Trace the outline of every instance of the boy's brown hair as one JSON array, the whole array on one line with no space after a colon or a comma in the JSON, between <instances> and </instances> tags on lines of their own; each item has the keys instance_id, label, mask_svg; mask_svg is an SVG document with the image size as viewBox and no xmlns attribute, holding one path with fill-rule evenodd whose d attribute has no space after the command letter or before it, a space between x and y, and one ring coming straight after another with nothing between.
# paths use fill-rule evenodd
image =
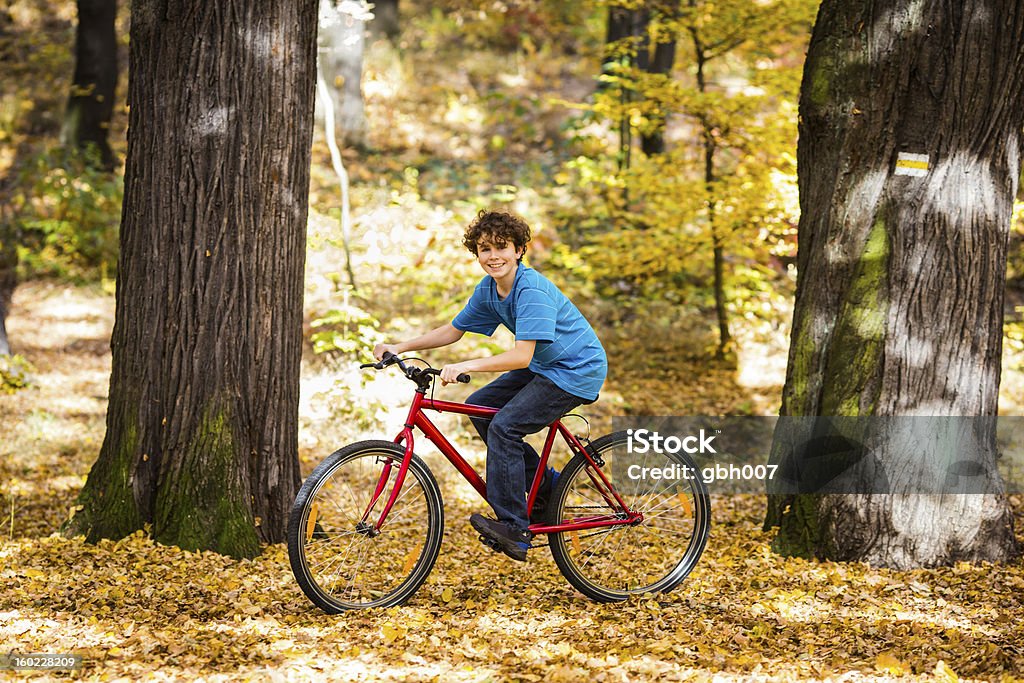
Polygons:
<instances>
[{"instance_id":1,"label":"boy's brown hair","mask_svg":"<svg viewBox=\"0 0 1024 683\"><path fill-rule=\"evenodd\" d=\"M512 242L516 249L525 251L526 246L531 238L530 229L527 223L520 217L507 212L481 210L465 231L463 242L464 246L473 254L477 255L477 245L482 237L489 236L498 248L503 248L508 242Z\"/></svg>"}]
</instances>

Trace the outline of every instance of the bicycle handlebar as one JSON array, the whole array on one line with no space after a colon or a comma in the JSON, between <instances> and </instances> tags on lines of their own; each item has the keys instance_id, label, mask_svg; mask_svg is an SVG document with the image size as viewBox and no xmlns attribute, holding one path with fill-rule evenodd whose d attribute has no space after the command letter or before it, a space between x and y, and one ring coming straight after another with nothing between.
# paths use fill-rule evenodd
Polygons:
<instances>
[{"instance_id":1,"label":"bicycle handlebar","mask_svg":"<svg viewBox=\"0 0 1024 683\"><path fill-rule=\"evenodd\" d=\"M385 368L390 365L397 364L407 378L415 381L415 377L424 375L439 376L441 371L434 368L410 368L406 366L400 357L395 354L386 351L378 363L366 363L360 365L360 369L372 368L380 370ZM468 374L460 373L457 378L458 383L469 383L471 379Z\"/></svg>"}]
</instances>

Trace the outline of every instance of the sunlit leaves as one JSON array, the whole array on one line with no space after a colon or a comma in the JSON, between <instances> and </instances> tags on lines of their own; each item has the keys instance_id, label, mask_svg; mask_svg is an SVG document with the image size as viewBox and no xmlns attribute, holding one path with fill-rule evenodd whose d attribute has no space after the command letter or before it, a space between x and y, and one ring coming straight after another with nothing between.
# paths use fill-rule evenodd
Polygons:
<instances>
[{"instance_id":1,"label":"sunlit leaves","mask_svg":"<svg viewBox=\"0 0 1024 683\"><path fill-rule=\"evenodd\" d=\"M447 539L431 580L403 607L326 616L311 606L294 585L282 546L269 547L256 561L236 561L211 553L190 553L155 544L140 533L120 541L86 545L78 539L18 538L0 543L0 634L6 647L19 651L75 652L84 656L86 676L134 678L157 671L174 678L226 675L257 678L271 671L290 677L437 678L444 680L516 679L523 680L649 680L716 676L797 679L894 677L951 682L961 677L997 680L1021 670L1024 658L1015 644L1024 633L1010 616L1024 608L1021 566L952 567L899 573L858 564L818 564L775 556L768 547L768 536L758 530L760 498L716 498L712 541L694 574L672 594L607 605L591 603L567 588L544 549L536 549L524 567L482 547L462 519L470 509L462 502L450 503Z\"/></svg>"},{"instance_id":2,"label":"sunlit leaves","mask_svg":"<svg viewBox=\"0 0 1024 683\"><path fill-rule=\"evenodd\" d=\"M585 156L568 163L560 181L580 188L588 209L582 224L569 220L570 238L588 258L588 271L604 295L623 294L700 301L711 288L711 248L718 244L725 252L725 295L732 309L761 310L747 305L765 278L783 291L792 284L777 257L792 257L798 208L795 193L796 102L802 55L816 3L809 0L724 1L681 3L676 13L673 3L640 3L650 11L649 44L674 38L677 48L675 68L671 74L650 73L635 61L620 59L606 66L602 87L586 111L609 126L605 132L593 129ZM638 138L665 129L667 152L647 157L639 152ZM611 54L633 55L643 42L626 40L610 47ZM627 157L617 145L632 147ZM635 138L630 144L626 137L626 126ZM594 147L597 140L605 141L603 149Z\"/></svg>"}]
</instances>

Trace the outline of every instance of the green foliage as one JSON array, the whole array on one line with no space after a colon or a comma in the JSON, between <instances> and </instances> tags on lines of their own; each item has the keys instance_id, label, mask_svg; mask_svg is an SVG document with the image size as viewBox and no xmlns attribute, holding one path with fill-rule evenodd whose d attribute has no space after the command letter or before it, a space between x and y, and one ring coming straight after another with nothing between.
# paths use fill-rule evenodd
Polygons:
<instances>
[{"instance_id":1,"label":"green foliage","mask_svg":"<svg viewBox=\"0 0 1024 683\"><path fill-rule=\"evenodd\" d=\"M1019 283L1024 280L1024 201L1017 200L1014 205L1011 226L1008 259L1007 277L1009 281Z\"/></svg>"},{"instance_id":2,"label":"green foliage","mask_svg":"<svg viewBox=\"0 0 1024 683\"><path fill-rule=\"evenodd\" d=\"M312 327L317 330L310 335L310 339L313 344L314 352L319 354L337 352L344 354L356 354L383 341L384 337L378 330L380 323L375 317L355 304L346 296L342 306L329 311L311 323Z\"/></svg>"},{"instance_id":3,"label":"green foliage","mask_svg":"<svg viewBox=\"0 0 1024 683\"><path fill-rule=\"evenodd\" d=\"M793 283L784 261L794 256L797 215L795 152L799 65L784 57L806 41L816 3L806 0L696 2L673 15L654 1L613 4L653 9L648 42L677 40L677 69L669 75L647 72L633 65L638 42L631 38L608 47L614 61L602 77L603 85L576 124L580 153L555 178L584 200L583 220L577 219L578 206L560 214L567 238L578 250L601 295L658 298L712 307L712 248L718 244L726 250L726 294L732 310L747 315L773 315L774 306L764 306L764 292L777 286L787 292ZM664 154L643 155L630 140L664 130L670 146Z\"/></svg>"},{"instance_id":4,"label":"green foliage","mask_svg":"<svg viewBox=\"0 0 1024 683\"><path fill-rule=\"evenodd\" d=\"M32 386L30 376L34 369L27 359L20 355L0 355L0 394L13 394L19 390Z\"/></svg>"},{"instance_id":5,"label":"green foliage","mask_svg":"<svg viewBox=\"0 0 1024 683\"><path fill-rule=\"evenodd\" d=\"M1024 371L1024 363L1021 363L1019 359L1024 355L1024 320L1011 320L1004 321L1004 341L1007 346L1007 356L1017 359L1010 368L1017 371ZM1017 310L1018 314L1024 314L1024 307L1018 305Z\"/></svg>"},{"instance_id":6,"label":"green foliage","mask_svg":"<svg viewBox=\"0 0 1024 683\"><path fill-rule=\"evenodd\" d=\"M597 4L589 2L565 2L561 0L500 0L484 3L473 0L442 0L430 3L421 11L407 14L426 31L421 43L423 49L434 50L443 45L447 36L457 34L465 46L475 50L507 51L524 50L528 52L550 44L556 44L565 49L575 49L577 43L590 41L599 28L601 13L595 11Z\"/></svg>"},{"instance_id":7,"label":"green foliage","mask_svg":"<svg viewBox=\"0 0 1024 683\"><path fill-rule=\"evenodd\" d=\"M22 167L18 181L19 191L14 195L13 206L15 229L20 235L19 256L27 275L46 275L76 279L110 278L116 270L118 247L118 232L123 194L123 180L119 174L112 174L99 170L89 155L67 154L59 150L52 150L33 157Z\"/></svg>"}]
</instances>

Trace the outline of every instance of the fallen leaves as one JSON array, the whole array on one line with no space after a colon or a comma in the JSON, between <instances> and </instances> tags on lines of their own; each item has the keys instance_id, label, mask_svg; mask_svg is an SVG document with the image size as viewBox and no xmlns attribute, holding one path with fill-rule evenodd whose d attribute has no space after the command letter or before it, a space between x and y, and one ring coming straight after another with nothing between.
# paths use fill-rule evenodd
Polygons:
<instances>
[{"instance_id":1,"label":"fallen leaves","mask_svg":"<svg viewBox=\"0 0 1024 683\"><path fill-rule=\"evenodd\" d=\"M65 409L23 391L18 403L0 396L0 419L10 440L0 443L0 472L24 485L0 489L13 495L14 519L0 526L0 649L22 652L71 652L84 657L83 679L292 679L481 681L494 680L553 681L875 679L910 681L1013 680L1024 667L1024 565L969 565L905 572L874 569L863 564L816 563L774 555L760 526L763 498L724 496L714 499L712 534L706 552L692 575L672 594L638 597L623 604L601 605L581 597L564 582L545 549L535 549L524 566L484 548L464 520L480 506L439 469L447 523L441 555L428 583L403 607L327 616L309 604L294 582L284 546L270 546L254 561L236 561L210 552L194 553L156 544L141 534L95 544L49 535L66 516L76 487L51 488L50 480L80 481L90 463L84 443L71 441ZM94 452L102 436L102 414L89 415L74 438L91 438ZM101 396L106 377L91 358L89 391ZM1024 497L1013 496L1019 529L1024 527ZM57 356L36 366L56 379ZM37 390L64 394L53 378ZM0 509L8 516L12 500L4 497ZM60 356L64 368L77 361Z\"/></svg>"},{"instance_id":2,"label":"fallen leaves","mask_svg":"<svg viewBox=\"0 0 1024 683\"><path fill-rule=\"evenodd\" d=\"M688 581L672 594L640 597L618 605L599 605L582 598L566 585L544 550L535 550L525 568L485 549L461 520L464 510L451 508L443 551L431 580L403 607L326 616L311 606L293 583L283 546L271 546L255 561L236 561L211 553L191 553L155 544L141 534L93 545L58 537L9 539L0 546L0 604L4 605L0 635L6 647L19 651L74 652L83 655L85 677L192 676L259 676L271 669L299 679L323 675L369 680L384 677L448 680L619 680L728 677L759 678L893 677L948 682L965 678L998 679L1024 669L1020 625L1001 616L1021 612L1020 567L972 566L901 572L780 558L766 550L768 537L755 529L760 501L752 499L726 507L744 515L714 529L707 553Z\"/></svg>"}]
</instances>

